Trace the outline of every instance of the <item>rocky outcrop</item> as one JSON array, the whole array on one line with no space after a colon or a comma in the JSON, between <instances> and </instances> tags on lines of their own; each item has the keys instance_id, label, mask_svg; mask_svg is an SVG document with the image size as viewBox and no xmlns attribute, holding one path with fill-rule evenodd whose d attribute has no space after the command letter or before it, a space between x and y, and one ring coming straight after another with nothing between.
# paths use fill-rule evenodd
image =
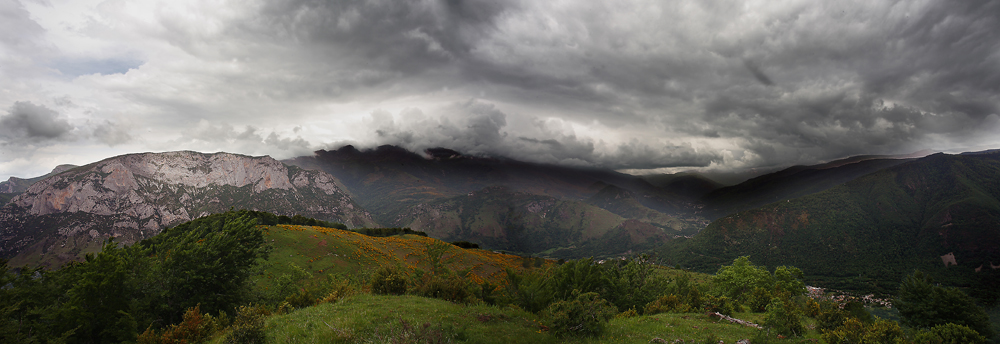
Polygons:
<instances>
[{"instance_id":1,"label":"rocky outcrop","mask_svg":"<svg viewBox=\"0 0 1000 344\"><path fill-rule=\"evenodd\" d=\"M131 243L154 235L164 228L202 216L234 208L258 210L287 215L299 214L319 219L344 223L354 227L375 225L370 214L356 204L342 189L334 177L326 173L287 166L269 157L254 157L225 153L206 154L185 151L181 152L132 154L108 159L49 177L33 184L0 210L0 257L9 258L28 252L34 255L63 250L69 257L83 252L74 252L81 238L90 238L85 242L100 242L114 236L119 242Z\"/></svg>"},{"instance_id":2,"label":"rocky outcrop","mask_svg":"<svg viewBox=\"0 0 1000 344\"><path fill-rule=\"evenodd\" d=\"M11 177L6 181L0 183L0 193L20 193L25 191L36 182L50 176L55 175L78 166L72 165L59 165L53 169L53 171L45 175L38 177L26 179L15 177Z\"/></svg>"}]
</instances>

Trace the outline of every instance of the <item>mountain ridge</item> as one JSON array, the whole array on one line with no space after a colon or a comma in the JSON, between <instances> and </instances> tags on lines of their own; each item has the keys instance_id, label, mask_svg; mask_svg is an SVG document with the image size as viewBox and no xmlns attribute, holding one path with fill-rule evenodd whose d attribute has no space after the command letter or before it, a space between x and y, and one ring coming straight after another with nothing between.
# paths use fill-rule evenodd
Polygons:
<instances>
[{"instance_id":1,"label":"mountain ridge","mask_svg":"<svg viewBox=\"0 0 1000 344\"><path fill-rule=\"evenodd\" d=\"M60 261L70 260L86 251L97 249L104 240L114 238L120 242L131 243L153 235L166 227L202 216L236 207L257 210L263 208L276 213L290 215L297 214L359 226L372 226L376 224L369 213L355 203L339 187L334 177L319 171L311 171L287 166L269 157L254 157L225 153L206 154L188 151L162 153L135 153L109 158L50 177L35 183L0 209L0 257L13 258L18 262L29 260L25 255L37 254Z\"/></svg>"}]
</instances>

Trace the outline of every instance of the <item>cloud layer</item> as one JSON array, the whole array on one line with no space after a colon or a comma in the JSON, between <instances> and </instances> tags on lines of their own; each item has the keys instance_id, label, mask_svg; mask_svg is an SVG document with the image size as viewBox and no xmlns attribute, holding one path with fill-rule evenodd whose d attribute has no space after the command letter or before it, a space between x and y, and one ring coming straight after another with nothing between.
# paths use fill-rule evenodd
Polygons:
<instances>
[{"instance_id":1,"label":"cloud layer","mask_svg":"<svg viewBox=\"0 0 1000 344\"><path fill-rule=\"evenodd\" d=\"M1000 147L1000 2L983 0L952 2L899 1L777 2L715 1L673 2L633 0L608 2L447 0L318 2L301 0L217 1L7 1L0 4L0 22L19 30L0 30L0 76L9 81L0 93L0 108L8 108L0 138L8 151L0 156L0 175L19 174L34 159L59 160L59 147L70 142L91 148L90 161L136 150L217 150L288 157L347 142L363 145L396 144L415 149L442 146L474 154L494 154L541 162L635 170L742 169L819 162L849 155Z\"/></svg>"}]
</instances>

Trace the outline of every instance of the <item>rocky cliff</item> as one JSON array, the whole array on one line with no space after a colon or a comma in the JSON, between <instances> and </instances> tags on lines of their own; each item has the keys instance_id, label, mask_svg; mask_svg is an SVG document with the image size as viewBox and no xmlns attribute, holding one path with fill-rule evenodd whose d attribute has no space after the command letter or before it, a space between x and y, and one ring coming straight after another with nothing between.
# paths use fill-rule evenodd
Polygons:
<instances>
[{"instance_id":1,"label":"rocky cliff","mask_svg":"<svg viewBox=\"0 0 1000 344\"><path fill-rule=\"evenodd\" d=\"M75 165L59 165L53 169L53 171L45 175L33 178L26 179L15 177L11 177L6 181L0 183L0 193L21 193L25 191L33 184L38 181L76 167Z\"/></svg>"},{"instance_id":2,"label":"rocky cliff","mask_svg":"<svg viewBox=\"0 0 1000 344\"><path fill-rule=\"evenodd\" d=\"M254 157L225 153L170 152L133 154L111 158L55 175L35 183L0 209L0 258L15 258L12 263L61 263L97 249L107 238L115 238L118 242L131 243L154 235L164 228L205 215L233 208L259 210L288 215L297 214L324 220L339 222L355 227L376 225L370 214L355 203L343 190L336 179L327 173L287 166L269 157Z\"/></svg>"}]
</instances>

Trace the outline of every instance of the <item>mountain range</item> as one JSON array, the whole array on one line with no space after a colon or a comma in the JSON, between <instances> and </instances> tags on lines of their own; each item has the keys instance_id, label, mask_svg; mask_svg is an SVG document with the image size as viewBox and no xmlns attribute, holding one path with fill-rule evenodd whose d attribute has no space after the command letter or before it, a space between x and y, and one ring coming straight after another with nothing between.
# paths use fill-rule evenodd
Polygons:
<instances>
[{"instance_id":1,"label":"mountain range","mask_svg":"<svg viewBox=\"0 0 1000 344\"><path fill-rule=\"evenodd\" d=\"M12 179L0 185L13 196L0 210L0 256L18 264L56 266L96 250L109 238L128 244L148 237L165 228L197 217L234 208L268 211L281 215L299 214L352 227L407 227L444 240L475 242L488 249L561 258L607 257L633 253L653 253L669 264L709 272L739 256L748 255L758 264L800 266L812 282L851 289L889 290L909 271L917 267L970 287L993 281L993 264L1000 264L1000 185L1000 153L993 151L959 155L917 153L905 156L858 156L813 166L796 166L726 186L698 173L634 176L614 171L529 163L501 157L470 156L442 147L414 153L392 145L363 150L349 146L282 161L224 153L206 154L191 152L129 154L78 167L66 166L36 179Z\"/></svg>"}]
</instances>

